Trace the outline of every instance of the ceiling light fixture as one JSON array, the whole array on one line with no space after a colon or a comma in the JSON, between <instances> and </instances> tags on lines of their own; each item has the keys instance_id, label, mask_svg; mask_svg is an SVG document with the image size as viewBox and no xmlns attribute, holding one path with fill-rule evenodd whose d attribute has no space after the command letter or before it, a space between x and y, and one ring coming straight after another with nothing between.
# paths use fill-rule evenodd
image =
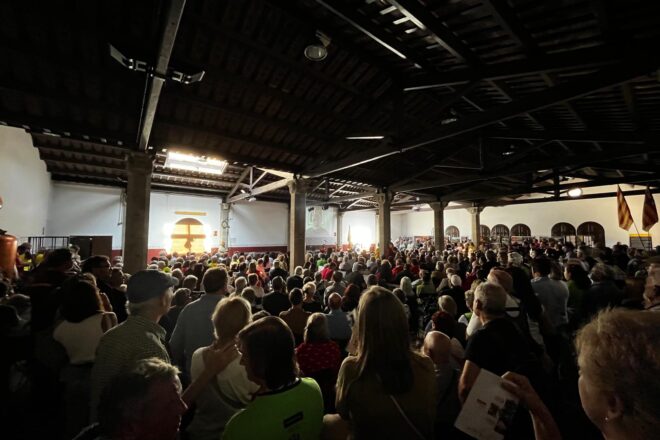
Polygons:
<instances>
[{"instance_id":1,"label":"ceiling light fixture","mask_svg":"<svg viewBox=\"0 0 660 440\"><path fill-rule=\"evenodd\" d=\"M309 44L304 50L304 55L308 60L318 62L322 61L328 56L328 51L327 47L331 44L331 39L326 35L322 32L317 30L315 34L319 41L319 43Z\"/></svg>"},{"instance_id":2,"label":"ceiling light fixture","mask_svg":"<svg viewBox=\"0 0 660 440\"><path fill-rule=\"evenodd\" d=\"M209 158L205 156L197 156L189 154L168 151L165 163L165 167L182 170L200 173L220 175L224 173L227 165L227 161L217 159Z\"/></svg>"},{"instance_id":3,"label":"ceiling light fixture","mask_svg":"<svg viewBox=\"0 0 660 440\"><path fill-rule=\"evenodd\" d=\"M380 140L384 139L385 135L373 135L371 136L348 136L344 139L351 140Z\"/></svg>"},{"instance_id":4,"label":"ceiling light fixture","mask_svg":"<svg viewBox=\"0 0 660 440\"><path fill-rule=\"evenodd\" d=\"M252 197L247 198L248 203L249 202L253 202L257 200L255 196L250 196Z\"/></svg>"},{"instance_id":5,"label":"ceiling light fixture","mask_svg":"<svg viewBox=\"0 0 660 440\"><path fill-rule=\"evenodd\" d=\"M579 197L583 194L581 193L583 193L581 188L577 187L575 188L569 189L567 193L569 197L574 197L572 198Z\"/></svg>"}]
</instances>

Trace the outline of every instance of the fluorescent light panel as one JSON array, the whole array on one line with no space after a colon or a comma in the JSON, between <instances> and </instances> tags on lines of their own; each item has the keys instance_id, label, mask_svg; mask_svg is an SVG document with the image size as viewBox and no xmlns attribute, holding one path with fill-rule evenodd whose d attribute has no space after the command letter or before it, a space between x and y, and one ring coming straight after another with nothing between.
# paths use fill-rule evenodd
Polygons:
<instances>
[{"instance_id":1,"label":"fluorescent light panel","mask_svg":"<svg viewBox=\"0 0 660 440\"><path fill-rule=\"evenodd\" d=\"M165 166L169 168L195 172L199 173L220 175L224 173L227 165L227 161L188 154L168 151Z\"/></svg>"},{"instance_id":2,"label":"fluorescent light panel","mask_svg":"<svg viewBox=\"0 0 660 440\"><path fill-rule=\"evenodd\" d=\"M351 140L379 140L384 139L385 136L381 135L376 135L372 136L348 136L344 139Z\"/></svg>"}]
</instances>

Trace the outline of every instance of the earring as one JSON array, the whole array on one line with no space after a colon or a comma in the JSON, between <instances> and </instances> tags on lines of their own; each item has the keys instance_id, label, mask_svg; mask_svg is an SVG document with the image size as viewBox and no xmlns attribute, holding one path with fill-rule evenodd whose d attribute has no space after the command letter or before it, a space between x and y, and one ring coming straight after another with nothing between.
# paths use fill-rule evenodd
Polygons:
<instances>
[{"instance_id":1,"label":"earring","mask_svg":"<svg viewBox=\"0 0 660 440\"><path fill-rule=\"evenodd\" d=\"M609 422L609 417L606 416L604 420L606 423Z\"/></svg>"}]
</instances>

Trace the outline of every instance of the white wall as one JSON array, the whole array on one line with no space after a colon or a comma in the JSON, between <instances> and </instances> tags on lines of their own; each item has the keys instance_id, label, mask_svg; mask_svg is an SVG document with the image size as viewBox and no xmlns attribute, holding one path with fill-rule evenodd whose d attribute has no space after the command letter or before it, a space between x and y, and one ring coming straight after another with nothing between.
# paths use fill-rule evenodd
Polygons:
<instances>
[{"instance_id":1,"label":"white wall","mask_svg":"<svg viewBox=\"0 0 660 440\"><path fill-rule=\"evenodd\" d=\"M576 228L583 222L592 221L596 222L603 226L605 233L606 246L611 246L619 242L629 244L629 235L638 233L632 226L628 232L618 227L617 204L616 196L611 198L576 200L532 204L514 205L502 207L491 207L485 208L481 215L481 223L491 227L499 223L504 224L510 228L516 223L523 223L529 226L533 235L538 236L550 236L550 232L553 225L560 222L568 222ZM642 229L642 211L644 200L644 195L638 196L627 196L626 200L640 233L644 233ZM660 225L655 225L650 231L654 246L660 244ZM656 206L660 205L660 197L656 194L654 198ZM622 184L622 189L625 193L627 189Z\"/></svg>"},{"instance_id":2,"label":"white wall","mask_svg":"<svg viewBox=\"0 0 660 440\"><path fill-rule=\"evenodd\" d=\"M368 248L371 244L376 243L377 239L376 233L377 229L376 220L376 215L375 211L356 211L352 212L344 212L342 220L342 244L348 243L348 234L350 225L352 243L360 245L364 248Z\"/></svg>"},{"instance_id":3,"label":"white wall","mask_svg":"<svg viewBox=\"0 0 660 440\"><path fill-rule=\"evenodd\" d=\"M205 248L209 249L219 247L221 236L221 198L175 194L159 192L152 192L150 201L149 233L148 244L149 249L168 249L171 244L171 236L175 223L184 218L193 218L200 221L204 226L206 238Z\"/></svg>"},{"instance_id":4,"label":"white wall","mask_svg":"<svg viewBox=\"0 0 660 440\"><path fill-rule=\"evenodd\" d=\"M229 247L277 246L288 246L288 215L289 209L287 204L281 203L254 201L256 202L238 202L232 205L229 217L230 230L229 235Z\"/></svg>"},{"instance_id":5,"label":"white wall","mask_svg":"<svg viewBox=\"0 0 660 440\"><path fill-rule=\"evenodd\" d=\"M611 246L619 242L629 244L629 234L637 234L633 226L628 232L618 227L616 196L610 198L575 200L503 206L504 207L486 207L480 215L481 224L490 227L502 223L510 228L517 223L523 223L529 226L534 236L549 236L553 225L560 222L568 222L576 228L584 222L593 221L602 225L605 230L606 245ZM398 222L400 233L396 234L396 228L392 227L392 238L395 239L401 236L432 235L433 221L433 212L429 209L416 212L410 211L392 214L392 223ZM471 237L471 218L466 209L445 209L444 214L445 227L452 225L458 227L462 237ZM642 229L642 211L645 196L625 196L640 233L644 233ZM655 225L650 232L655 246L660 244L660 225ZM633 188L628 185L621 185L623 193ZM660 205L660 195L654 194L656 206ZM637 186L633 189L638 190L642 188Z\"/></svg>"},{"instance_id":6,"label":"white wall","mask_svg":"<svg viewBox=\"0 0 660 440\"><path fill-rule=\"evenodd\" d=\"M113 237L112 244L112 249L121 249L123 238L123 226L118 224L123 217L123 209L120 203L122 190L118 188L86 185L58 182L54 182L52 186L51 198L48 213L48 221L46 229L46 235L62 236L77 235L104 235Z\"/></svg>"},{"instance_id":7,"label":"white wall","mask_svg":"<svg viewBox=\"0 0 660 440\"><path fill-rule=\"evenodd\" d=\"M47 225L49 198L51 189L51 181L44 162L40 160L38 150L33 146L30 135L22 129L0 126L0 196L3 200L3 206L0 210L0 228L7 230L9 234L19 237L23 237L43 234Z\"/></svg>"},{"instance_id":8,"label":"white wall","mask_svg":"<svg viewBox=\"0 0 660 440\"><path fill-rule=\"evenodd\" d=\"M46 231L47 235L111 235L113 239L112 249L121 249L123 245L123 212L125 208L121 203L121 189L117 188L66 183L54 183L49 211L49 219ZM204 224L207 237L207 249L220 246L220 198L203 197L156 192L152 192L150 200L149 232L148 243L149 249L167 249L170 244L170 237L175 223L180 219L189 217L197 219Z\"/></svg>"}]
</instances>

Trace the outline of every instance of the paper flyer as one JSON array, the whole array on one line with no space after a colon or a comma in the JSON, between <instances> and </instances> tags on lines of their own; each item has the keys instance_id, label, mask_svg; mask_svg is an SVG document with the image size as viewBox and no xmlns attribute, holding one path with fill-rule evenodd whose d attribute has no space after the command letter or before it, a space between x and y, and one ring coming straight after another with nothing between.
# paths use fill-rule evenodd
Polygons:
<instances>
[{"instance_id":1,"label":"paper flyer","mask_svg":"<svg viewBox=\"0 0 660 440\"><path fill-rule=\"evenodd\" d=\"M482 368L469 394L455 423L456 428L478 440L501 440L509 427L517 410L518 398L501 387L502 378Z\"/></svg>"}]
</instances>

